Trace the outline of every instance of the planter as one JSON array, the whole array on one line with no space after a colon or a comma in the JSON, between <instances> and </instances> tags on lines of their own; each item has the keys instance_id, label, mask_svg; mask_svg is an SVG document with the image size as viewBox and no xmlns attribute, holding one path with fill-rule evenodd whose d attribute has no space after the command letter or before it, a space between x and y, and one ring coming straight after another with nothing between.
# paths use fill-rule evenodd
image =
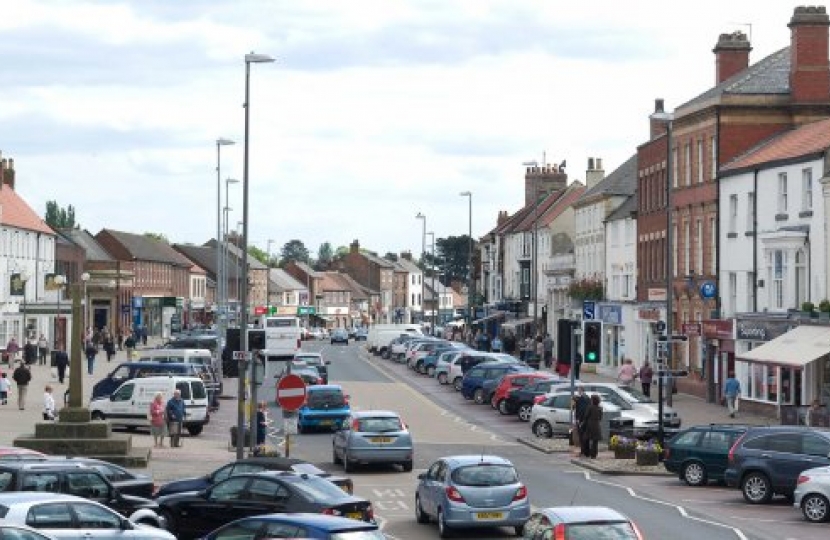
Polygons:
<instances>
[{"instance_id":1,"label":"planter","mask_svg":"<svg viewBox=\"0 0 830 540\"><path fill-rule=\"evenodd\" d=\"M615 459L635 459L635 448L616 448L613 450Z\"/></svg>"},{"instance_id":2,"label":"planter","mask_svg":"<svg viewBox=\"0 0 830 540\"><path fill-rule=\"evenodd\" d=\"M637 451L636 454L636 464L639 466L655 466L659 464L659 453L651 451Z\"/></svg>"}]
</instances>

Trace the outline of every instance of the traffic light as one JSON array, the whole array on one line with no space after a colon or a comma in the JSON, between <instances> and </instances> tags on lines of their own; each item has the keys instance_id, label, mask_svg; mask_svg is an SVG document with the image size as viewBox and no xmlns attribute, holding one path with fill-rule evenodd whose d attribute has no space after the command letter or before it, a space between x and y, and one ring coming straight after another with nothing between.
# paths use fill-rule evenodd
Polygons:
<instances>
[{"instance_id":1,"label":"traffic light","mask_svg":"<svg viewBox=\"0 0 830 540\"><path fill-rule=\"evenodd\" d=\"M584 359L584 363L600 363L602 355L602 321L585 321L583 329Z\"/></svg>"},{"instance_id":2,"label":"traffic light","mask_svg":"<svg viewBox=\"0 0 830 540\"><path fill-rule=\"evenodd\" d=\"M260 350L264 350L266 347L265 330L248 330L248 351Z\"/></svg>"},{"instance_id":3,"label":"traffic light","mask_svg":"<svg viewBox=\"0 0 830 540\"><path fill-rule=\"evenodd\" d=\"M557 322L557 338L556 342L557 348L557 362L560 364L570 365L572 352L571 349L572 334L574 327L579 323L577 321L566 319L559 319Z\"/></svg>"}]
</instances>

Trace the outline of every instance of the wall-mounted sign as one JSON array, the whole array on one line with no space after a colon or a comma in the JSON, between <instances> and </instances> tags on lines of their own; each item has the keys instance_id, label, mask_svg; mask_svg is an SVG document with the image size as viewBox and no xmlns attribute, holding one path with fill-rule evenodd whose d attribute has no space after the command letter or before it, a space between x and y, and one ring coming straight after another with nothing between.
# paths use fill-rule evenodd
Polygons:
<instances>
[{"instance_id":1,"label":"wall-mounted sign","mask_svg":"<svg viewBox=\"0 0 830 540\"><path fill-rule=\"evenodd\" d=\"M706 281L700 285L700 294L702 298L706 299L710 299L715 297L717 293L717 288L715 283L711 281Z\"/></svg>"},{"instance_id":2,"label":"wall-mounted sign","mask_svg":"<svg viewBox=\"0 0 830 540\"><path fill-rule=\"evenodd\" d=\"M769 341L785 333L796 326L792 321L779 321L738 319L736 323L736 339L759 342Z\"/></svg>"},{"instance_id":3,"label":"wall-mounted sign","mask_svg":"<svg viewBox=\"0 0 830 540\"><path fill-rule=\"evenodd\" d=\"M10 275L10 290L9 294L12 296L23 296L25 293L25 281L23 281L21 273L15 273Z\"/></svg>"},{"instance_id":4,"label":"wall-mounted sign","mask_svg":"<svg viewBox=\"0 0 830 540\"><path fill-rule=\"evenodd\" d=\"M655 302L666 302L667 298L666 288L649 288L647 291L647 300Z\"/></svg>"}]
</instances>

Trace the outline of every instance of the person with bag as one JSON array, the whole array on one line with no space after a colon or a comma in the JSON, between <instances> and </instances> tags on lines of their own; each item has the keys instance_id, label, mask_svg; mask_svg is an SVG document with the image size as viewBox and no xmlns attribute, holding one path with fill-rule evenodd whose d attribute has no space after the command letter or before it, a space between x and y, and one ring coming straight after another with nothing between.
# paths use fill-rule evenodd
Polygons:
<instances>
[{"instance_id":1,"label":"person with bag","mask_svg":"<svg viewBox=\"0 0 830 540\"><path fill-rule=\"evenodd\" d=\"M571 429L572 442L577 450L576 455L583 455L583 437L585 416L589 407L591 402L589 397L585 393L585 388L581 386L577 388L577 393L574 397L573 408L573 425Z\"/></svg>"},{"instance_id":2,"label":"person with bag","mask_svg":"<svg viewBox=\"0 0 830 540\"><path fill-rule=\"evenodd\" d=\"M92 376L94 372L95 360L97 353L98 355L98 350L94 343L91 340L87 342L85 349L85 354L87 359L88 365L88 374Z\"/></svg>"},{"instance_id":3,"label":"person with bag","mask_svg":"<svg viewBox=\"0 0 830 540\"><path fill-rule=\"evenodd\" d=\"M183 422L185 417L185 404L181 397L181 391L176 389L171 399L167 403L165 411L171 447L181 447L180 440Z\"/></svg>"},{"instance_id":4,"label":"person with bag","mask_svg":"<svg viewBox=\"0 0 830 540\"><path fill-rule=\"evenodd\" d=\"M20 410L24 410L28 385L32 378L31 372L24 362L20 362L18 366L14 371L12 377L17 385L18 395L18 405Z\"/></svg>"},{"instance_id":5,"label":"person with bag","mask_svg":"<svg viewBox=\"0 0 830 540\"><path fill-rule=\"evenodd\" d=\"M634 380L637 376L637 372L632 360L629 358L624 360L624 361L618 372L617 381L619 385L625 388L629 388L633 386Z\"/></svg>"},{"instance_id":6,"label":"person with bag","mask_svg":"<svg viewBox=\"0 0 830 540\"><path fill-rule=\"evenodd\" d=\"M166 420L165 415L165 405L162 392L157 392L153 400L150 405L148 415L151 427L151 431L154 441L154 448L164 448L164 444Z\"/></svg>"},{"instance_id":7,"label":"person with bag","mask_svg":"<svg viewBox=\"0 0 830 540\"><path fill-rule=\"evenodd\" d=\"M51 421L55 420L56 416L56 407L54 398L52 394L53 389L52 389L51 385L46 385L44 391L44 397L43 420L46 421Z\"/></svg>"}]
</instances>

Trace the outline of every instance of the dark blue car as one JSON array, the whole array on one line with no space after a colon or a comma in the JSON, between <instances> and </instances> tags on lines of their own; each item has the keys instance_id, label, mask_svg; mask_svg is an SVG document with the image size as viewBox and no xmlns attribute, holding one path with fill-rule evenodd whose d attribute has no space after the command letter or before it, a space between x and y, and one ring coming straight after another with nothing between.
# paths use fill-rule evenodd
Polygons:
<instances>
[{"instance_id":1,"label":"dark blue car","mask_svg":"<svg viewBox=\"0 0 830 540\"><path fill-rule=\"evenodd\" d=\"M515 363L484 363L478 365L470 370L464 375L461 392L465 399L472 399L478 404L482 404L486 402L486 397L484 386L485 381L498 379L508 373L514 373L533 370L525 364Z\"/></svg>"},{"instance_id":2,"label":"dark blue car","mask_svg":"<svg viewBox=\"0 0 830 540\"><path fill-rule=\"evenodd\" d=\"M241 538L302 538L324 540L382 540L386 538L375 524L335 516L306 513L288 513L286 514L269 514L240 519L222 527L203 537L203 540L237 540Z\"/></svg>"}]
</instances>

